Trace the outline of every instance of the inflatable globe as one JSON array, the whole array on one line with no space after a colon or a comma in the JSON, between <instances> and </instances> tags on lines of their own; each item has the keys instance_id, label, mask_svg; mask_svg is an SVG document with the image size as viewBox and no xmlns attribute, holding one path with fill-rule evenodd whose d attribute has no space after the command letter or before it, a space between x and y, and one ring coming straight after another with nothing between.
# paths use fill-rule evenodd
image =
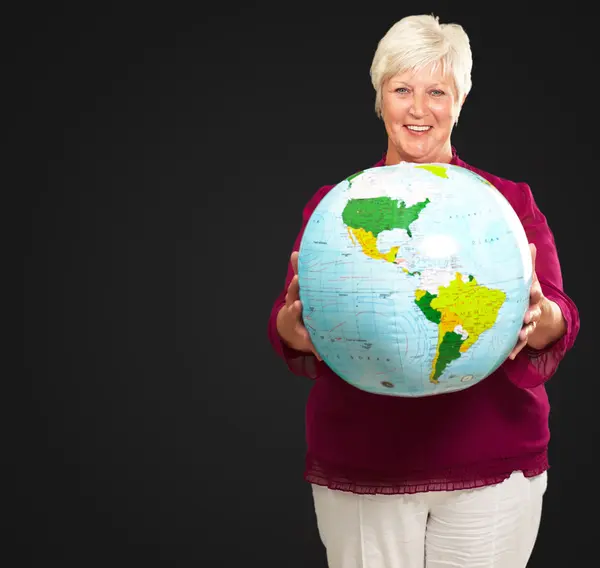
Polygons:
<instances>
[{"instance_id":1,"label":"inflatable globe","mask_svg":"<svg viewBox=\"0 0 600 568\"><path fill-rule=\"evenodd\" d=\"M299 248L298 271L304 323L318 352L328 366L344 380L362 391L389 396L421 397L463 390L483 381L503 363L515 345L528 306L532 274L532 261L527 239L519 218L503 195L485 179L467 169L455 165L402 163L391 166L376 167L358 172L339 183L323 198L309 219Z\"/></svg>"}]
</instances>

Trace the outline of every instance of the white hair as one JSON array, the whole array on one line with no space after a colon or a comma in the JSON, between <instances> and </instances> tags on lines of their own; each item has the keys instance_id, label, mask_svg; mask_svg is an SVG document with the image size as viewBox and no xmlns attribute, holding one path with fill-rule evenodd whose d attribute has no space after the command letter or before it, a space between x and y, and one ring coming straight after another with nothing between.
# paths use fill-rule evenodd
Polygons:
<instances>
[{"instance_id":1,"label":"white hair","mask_svg":"<svg viewBox=\"0 0 600 568\"><path fill-rule=\"evenodd\" d=\"M453 78L457 93L457 118L463 98L471 91L472 56L469 39L462 26L455 24L440 24L438 17L431 15L417 15L406 17L395 23L379 42L370 69L371 80L376 92L375 111L380 118L382 111L382 87L385 81L393 76L406 71L417 71L431 64L442 66L442 72L450 74Z\"/></svg>"}]
</instances>

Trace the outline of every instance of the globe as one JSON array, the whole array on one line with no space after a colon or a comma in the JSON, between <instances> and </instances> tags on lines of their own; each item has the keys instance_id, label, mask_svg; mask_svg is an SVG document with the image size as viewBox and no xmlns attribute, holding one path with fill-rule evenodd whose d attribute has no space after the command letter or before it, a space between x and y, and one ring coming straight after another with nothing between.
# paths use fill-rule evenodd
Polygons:
<instances>
[{"instance_id":1,"label":"globe","mask_svg":"<svg viewBox=\"0 0 600 568\"><path fill-rule=\"evenodd\" d=\"M345 381L363 391L387 396L422 397L465 390L485 379L504 362L516 344L528 305L532 274L532 259L523 225L505 197L488 180L461 166L437 163L417 164L404 162L397 165L376 167L355 173L332 188L319 203L307 223L299 248L298 271L304 323L323 362Z\"/></svg>"}]
</instances>

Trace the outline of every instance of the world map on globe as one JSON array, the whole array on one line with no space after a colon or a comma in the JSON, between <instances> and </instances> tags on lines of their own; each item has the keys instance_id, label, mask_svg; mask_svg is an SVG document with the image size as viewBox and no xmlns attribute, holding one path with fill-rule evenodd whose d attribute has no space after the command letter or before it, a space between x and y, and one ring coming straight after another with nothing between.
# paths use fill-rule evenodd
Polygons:
<instances>
[{"instance_id":1,"label":"world map on globe","mask_svg":"<svg viewBox=\"0 0 600 568\"><path fill-rule=\"evenodd\" d=\"M532 274L530 253L524 229L510 204L489 181L468 169L448 164L400 164L359 171L338 184L322 199L307 223L300 247L298 270L304 322L320 355L339 376L360 389L380 394L403 396L423 396L466 389L492 374L513 349L527 307Z\"/></svg>"}]
</instances>

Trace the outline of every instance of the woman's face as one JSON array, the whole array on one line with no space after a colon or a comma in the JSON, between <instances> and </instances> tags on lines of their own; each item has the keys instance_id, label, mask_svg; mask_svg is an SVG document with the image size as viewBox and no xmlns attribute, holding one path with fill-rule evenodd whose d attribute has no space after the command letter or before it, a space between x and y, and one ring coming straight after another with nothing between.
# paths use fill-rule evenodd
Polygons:
<instances>
[{"instance_id":1,"label":"woman's face","mask_svg":"<svg viewBox=\"0 0 600 568\"><path fill-rule=\"evenodd\" d=\"M417 72L409 71L393 76L382 85L382 115L388 136L387 166L401 161L425 163L430 162L450 162L452 155L450 136L461 105L457 104L457 95L452 76L443 76L440 65L436 70L430 65Z\"/></svg>"}]
</instances>

